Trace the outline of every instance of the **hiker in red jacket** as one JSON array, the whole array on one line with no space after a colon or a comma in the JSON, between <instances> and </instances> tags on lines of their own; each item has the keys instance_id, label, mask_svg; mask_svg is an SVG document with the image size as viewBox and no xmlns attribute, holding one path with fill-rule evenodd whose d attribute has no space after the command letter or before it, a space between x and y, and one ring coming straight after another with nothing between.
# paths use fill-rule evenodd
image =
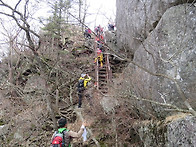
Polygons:
<instances>
[{"instance_id":1,"label":"hiker in red jacket","mask_svg":"<svg viewBox=\"0 0 196 147\"><path fill-rule=\"evenodd\" d=\"M96 37L97 47L97 48L101 49L102 52L104 52L104 39L103 35L98 36L100 37Z\"/></svg>"},{"instance_id":2,"label":"hiker in red jacket","mask_svg":"<svg viewBox=\"0 0 196 147\"><path fill-rule=\"evenodd\" d=\"M96 35L99 36L102 34L103 34L103 29L100 25L96 27L95 30Z\"/></svg>"}]
</instances>

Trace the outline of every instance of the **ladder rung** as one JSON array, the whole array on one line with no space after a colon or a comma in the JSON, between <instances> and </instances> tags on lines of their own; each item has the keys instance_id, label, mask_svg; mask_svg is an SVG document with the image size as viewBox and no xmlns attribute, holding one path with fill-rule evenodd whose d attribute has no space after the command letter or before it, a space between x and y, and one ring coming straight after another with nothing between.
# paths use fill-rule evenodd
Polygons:
<instances>
[{"instance_id":1,"label":"ladder rung","mask_svg":"<svg viewBox=\"0 0 196 147\"><path fill-rule=\"evenodd\" d=\"M103 74L98 76L101 78L106 78L108 76L105 74Z\"/></svg>"},{"instance_id":2,"label":"ladder rung","mask_svg":"<svg viewBox=\"0 0 196 147\"><path fill-rule=\"evenodd\" d=\"M98 71L101 72L106 72L106 69L102 70L104 69Z\"/></svg>"},{"instance_id":3,"label":"ladder rung","mask_svg":"<svg viewBox=\"0 0 196 147\"><path fill-rule=\"evenodd\" d=\"M103 75L99 75L99 77L107 77L107 74L101 74Z\"/></svg>"},{"instance_id":4,"label":"ladder rung","mask_svg":"<svg viewBox=\"0 0 196 147\"><path fill-rule=\"evenodd\" d=\"M104 85L105 87L107 84L108 83L101 81L103 82L99 82L99 85L103 85L102 86Z\"/></svg>"},{"instance_id":5,"label":"ladder rung","mask_svg":"<svg viewBox=\"0 0 196 147\"><path fill-rule=\"evenodd\" d=\"M103 78L99 78L100 83L101 81L105 83L107 83L107 79Z\"/></svg>"},{"instance_id":6,"label":"ladder rung","mask_svg":"<svg viewBox=\"0 0 196 147\"><path fill-rule=\"evenodd\" d=\"M100 69L98 70L100 71L106 71L106 69L104 68Z\"/></svg>"},{"instance_id":7,"label":"ladder rung","mask_svg":"<svg viewBox=\"0 0 196 147\"><path fill-rule=\"evenodd\" d=\"M107 80L107 78L105 77L99 77L99 79L103 80Z\"/></svg>"},{"instance_id":8,"label":"ladder rung","mask_svg":"<svg viewBox=\"0 0 196 147\"><path fill-rule=\"evenodd\" d=\"M106 74L106 71L100 71L102 72L98 72L101 74Z\"/></svg>"}]
</instances>

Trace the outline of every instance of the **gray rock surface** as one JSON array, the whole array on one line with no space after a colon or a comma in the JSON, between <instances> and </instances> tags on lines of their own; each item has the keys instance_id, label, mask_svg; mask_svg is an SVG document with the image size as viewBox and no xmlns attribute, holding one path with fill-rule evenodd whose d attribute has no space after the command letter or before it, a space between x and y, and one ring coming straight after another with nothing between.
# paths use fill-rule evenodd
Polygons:
<instances>
[{"instance_id":1,"label":"gray rock surface","mask_svg":"<svg viewBox=\"0 0 196 147\"><path fill-rule=\"evenodd\" d=\"M179 146L188 147L195 147L196 145L196 117L190 117L190 116L183 119L180 119L176 121L170 123L167 127L167 138L168 142L166 144L167 147L172 147L170 146L176 147L174 146L179 147Z\"/></svg>"},{"instance_id":2,"label":"gray rock surface","mask_svg":"<svg viewBox=\"0 0 196 147\"><path fill-rule=\"evenodd\" d=\"M196 143L196 118L191 116L184 116L186 117L172 118L174 120L158 122L156 123L151 122L147 123L138 129L139 135L141 140L144 144L144 147L156 146L161 147L195 147Z\"/></svg>"},{"instance_id":3,"label":"gray rock surface","mask_svg":"<svg viewBox=\"0 0 196 147\"><path fill-rule=\"evenodd\" d=\"M171 8L166 11L155 29L138 49L134 55L134 61L146 69L150 72L157 74L163 74L164 76L154 76L137 67L134 70L133 76L139 77L137 81L134 85L134 89L136 93L142 97L149 97L153 100L164 103L174 104L181 108L185 108L185 106L181 96L179 93L173 80L176 80L179 85L185 94L187 100L191 103L192 107L196 108L195 98L196 92L196 45L196 11L195 7L187 4L183 5L179 5ZM158 115L167 115L167 112L163 112L163 108L159 106L152 105L153 109L157 112ZM142 102L141 106L145 104Z\"/></svg>"},{"instance_id":4,"label":"gray rock surface","mask_svg":"<svg viewBox=\"0 0 196 147\"><path fill-rule=\"evenodd\" d=\"M105 33L105 37L106 43L113 51L118 52L117 43L116 32L106 31Z\"/></svg>"},{"instance_id":5,"label":"gray rock surface","mask_svg":"<svg viewBox=\"0 0 196 147\"><path fill-rule=\"evenodd\" d=\"M23 137L24 138L22 134L22 131L21 133L19 129L18 128L17 132L14 133L14 139L18 140L19 141L23 141Z\"/></svg>"},{"instance_id":6,"label":"gray rock surface","mask_svg":"<svg viewBox=\"0 0 196 147\"><path fill-rule=\"evenodd\" d=\"M141 43L143 41L147 38L150 32L155 28L162 16L168 8L169 8L176 5L189 2L190 3L194 1L192 0L188 0L190 1L184 0L140 0L142 1L134 0L116 0L117 8L116 20L117 32L117 36L118 40L117 43L119 47L121 50L125 50L125 49L133 53L135 52Z\"/></svg>"},{"instance_id":7,"label":"gray rock surface","mask_svg":"<svg viewBox=\"0 0 196 147\"><path fill-rule=\"evenodd\" d=\"M3 125L1 126L0 127L0 137L7 135L7 134L9 130L9 125Z\"/></svg>"},{"instance_id":8,"label":"gray rock surface","mask_svg":"<svg viewBox=\"0 0 196 147\"><path fill-rule=\"evenodd\" d=\"M6 124L1 126L0 127L0 146L3 146L2 141L5 140L6 140L8 134L10 129L10 126Z\"/></svg>"},{"instance_id":9,"label":"gray rock surface","mask_svg":"<svg viewBox=\"0 0 196 147\"><path fill-rule=\"evenodd\" d=\"M108 113L113 112L113 111L116 105L117 106L118 105L118 101L116 99L109 97L103 97L100 102L100 103L102 106L105 112Z\"/></svg>"}]
</instances>

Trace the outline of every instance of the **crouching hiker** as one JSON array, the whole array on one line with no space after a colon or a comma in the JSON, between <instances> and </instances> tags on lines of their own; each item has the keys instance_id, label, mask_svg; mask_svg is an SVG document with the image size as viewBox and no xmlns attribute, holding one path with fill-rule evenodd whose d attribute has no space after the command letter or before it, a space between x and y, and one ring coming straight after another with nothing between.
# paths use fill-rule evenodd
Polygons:
<instances>
[{"instance_id":1,"label":"crouching hiker","mask_svg":"<svg viewBox=\"0 0 196 147\"><path fill-rule=\"evenodd\" d=\"M84 94L84 90L87 88L87 84L91 79L91 77L87 74L81 74L81 77L79 78L78 85L78 90L77 88L79 100L78 108L81 108L82 102L82 98Z\"/></svg>"},{"instance_id":2,"label":"crouching hiker","mask_svg":"<svg viewBox=\"0 0 196 147\"><path fill-rule=\"evenodd\" d=\"M60 118L58 121L58 126L59 128L57 132L56 130L52 137L51 142L52 142L51 147L71 147L71 144L70 144L73 138L80 138L82 135L85 129L85 123L83 123L79 131L80 132L74 132L67 129L67 122L66 118Z\"/></svg>"}]
</instances>

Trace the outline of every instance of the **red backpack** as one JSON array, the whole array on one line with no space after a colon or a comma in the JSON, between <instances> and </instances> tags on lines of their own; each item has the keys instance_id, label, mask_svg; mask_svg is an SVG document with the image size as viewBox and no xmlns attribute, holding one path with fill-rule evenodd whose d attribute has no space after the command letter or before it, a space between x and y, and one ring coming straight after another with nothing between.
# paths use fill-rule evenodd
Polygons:
<instances>
[{"instance_id":1,"label":"red backpack","mask_svg":"<svg viewBox=\"0 0 196 147\"><path fill-rule=\"evenodd\" d=\"M57 131L56 130L53 136L52 142L52 146L50 147L65 147L64 135L64 131L66 131L66 129L61 132Z\"/></svg>"}]
</instances>

